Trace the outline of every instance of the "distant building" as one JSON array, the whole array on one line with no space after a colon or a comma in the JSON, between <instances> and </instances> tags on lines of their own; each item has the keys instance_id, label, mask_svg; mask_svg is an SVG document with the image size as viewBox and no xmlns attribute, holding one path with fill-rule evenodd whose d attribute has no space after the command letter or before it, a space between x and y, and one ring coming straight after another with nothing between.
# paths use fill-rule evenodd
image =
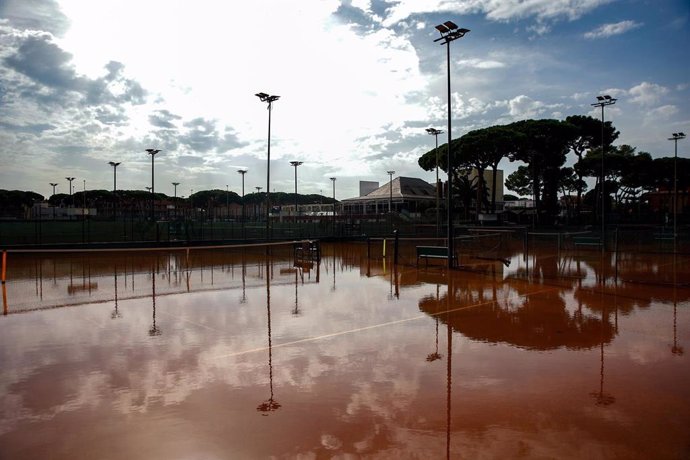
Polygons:
<instances>
[{"instance_id":1,"label":"distant building","mask_svg":"<svg viewBox=\"0 0 690 460\"><path fill-rule=\"evenodd\" d=\"M359 184L359 196L361 197L365 196L379 188L379 182L373 181L360 181Z\"/></svg>"},{"instance_id":2,"label":"distant building","mask_svg":"<svg viewBox=\"0 0 690 460\"><path fill-rule=\"evenodd\" d=\"M420 215L424 210L435 206L436 198L436 192L434 186L418 178L398 177L389 182L362 196L346 199L341 202L343 213L347 215L373 215L386 213L390 210L395 212Z\"/></svg>"}]
</instances>

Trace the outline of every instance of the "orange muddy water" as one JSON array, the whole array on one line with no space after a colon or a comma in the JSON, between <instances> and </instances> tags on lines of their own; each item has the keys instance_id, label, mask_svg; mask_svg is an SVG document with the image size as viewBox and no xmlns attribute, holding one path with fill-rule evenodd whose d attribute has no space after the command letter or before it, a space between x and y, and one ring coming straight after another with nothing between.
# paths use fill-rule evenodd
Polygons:
<instances>
[{"instance_id":1,"label":"orange muddy water","mask_svg":"<svg viewBox=\"0 0 690 460\"><path fill-rule=\"evenodd\" d=\"M264 248L147 252L9 254L0 330L0 459L203 459L320 458L476 458L671 459L690 458L690 256L639 251L602 256L598 249L557 251L552 248L530 248L529 257L516 250L500 255L460 259L462 267L450 273L438 262L416 264L413 247L403 247L398 266L364 244L322 245L320 259L277 246L267 258Z\"/></svg>"}]
</instances>

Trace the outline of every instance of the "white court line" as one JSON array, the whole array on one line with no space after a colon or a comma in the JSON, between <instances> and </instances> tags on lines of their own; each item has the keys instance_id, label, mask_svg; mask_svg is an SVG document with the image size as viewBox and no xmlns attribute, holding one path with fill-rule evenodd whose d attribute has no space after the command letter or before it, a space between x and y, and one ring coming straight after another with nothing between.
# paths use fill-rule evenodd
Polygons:
<instances>
[{"instance_id":1,"label":"white court line","mask_svg":"<svg viewBox=\"0 0 690 460\"><path fill-rule=\"evenodd\" d=\"M442 311L432 314L424 314L412 317L368 326L312 337L296 340L279 344L272 345L272 349L290 346L349 334L378 328L417 320L430 317L443 315L449 313L475 308L496 303L493 300L476 304ZM217 356L213 359L220 359L244 355L262 351L266 351L270 348L268 346L261 347ZM548 288L525 294L512 296L506 299L526 297L533 295L551 291L560 290L560 288Z\"/></svg>"}]
</instances>

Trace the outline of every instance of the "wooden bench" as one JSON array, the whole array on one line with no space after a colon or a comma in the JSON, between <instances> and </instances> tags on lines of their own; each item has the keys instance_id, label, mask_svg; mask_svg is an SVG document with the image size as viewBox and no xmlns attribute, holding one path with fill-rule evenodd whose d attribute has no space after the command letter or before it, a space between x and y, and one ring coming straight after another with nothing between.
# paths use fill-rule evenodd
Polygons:
<instances>
[{"instance_id":1,"label":"wooden bench","mask_svg":"<svg viewBox=\"0 0 690 460\"><path fill-rule=\"evenodd\" d=\"M599 237L573 237L573 242L575 246L601 246L601 241Z\"/></svg>"},{"instance_id":2,"label":"wooden bench","mask_svg":"<svg viewBox=\"0 0 690 460\"><path fill-rule=\"evenodd\" d=\"M428 267L428 259L437 259L448 260L449 254L448 247L444 246L417 246L416 249L417 265L419 265L419 261L421 258L425 259L426 264ZM453 254L453 264L454 266L457 259L457 256Z\"/></svg>"}]
</instances>

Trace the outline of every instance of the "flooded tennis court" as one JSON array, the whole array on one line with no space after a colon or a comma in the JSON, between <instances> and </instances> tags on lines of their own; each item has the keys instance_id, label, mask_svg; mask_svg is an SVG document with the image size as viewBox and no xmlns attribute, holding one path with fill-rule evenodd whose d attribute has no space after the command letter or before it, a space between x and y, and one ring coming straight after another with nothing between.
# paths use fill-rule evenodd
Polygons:
<instances>
[{"instance_id":1,"label":"flooded tennis court","mask_svg":"<svg viewBox=\"0 0 690 460\"><path fill-rule=\"evenodd\" d=\"M123 252L9 254L0 328L0 459L53 459L454 458L584 458L669 459L690 458L690 257L642 250L602 254L599 250L532 246L527 257L521 248L460 258L461 268L448 272L442 261L416 262L414 244L401 244L399 264L376 243L320 244L320 252L297 251L291 246L259 247Z\"/></svg>"}]
</instances>

